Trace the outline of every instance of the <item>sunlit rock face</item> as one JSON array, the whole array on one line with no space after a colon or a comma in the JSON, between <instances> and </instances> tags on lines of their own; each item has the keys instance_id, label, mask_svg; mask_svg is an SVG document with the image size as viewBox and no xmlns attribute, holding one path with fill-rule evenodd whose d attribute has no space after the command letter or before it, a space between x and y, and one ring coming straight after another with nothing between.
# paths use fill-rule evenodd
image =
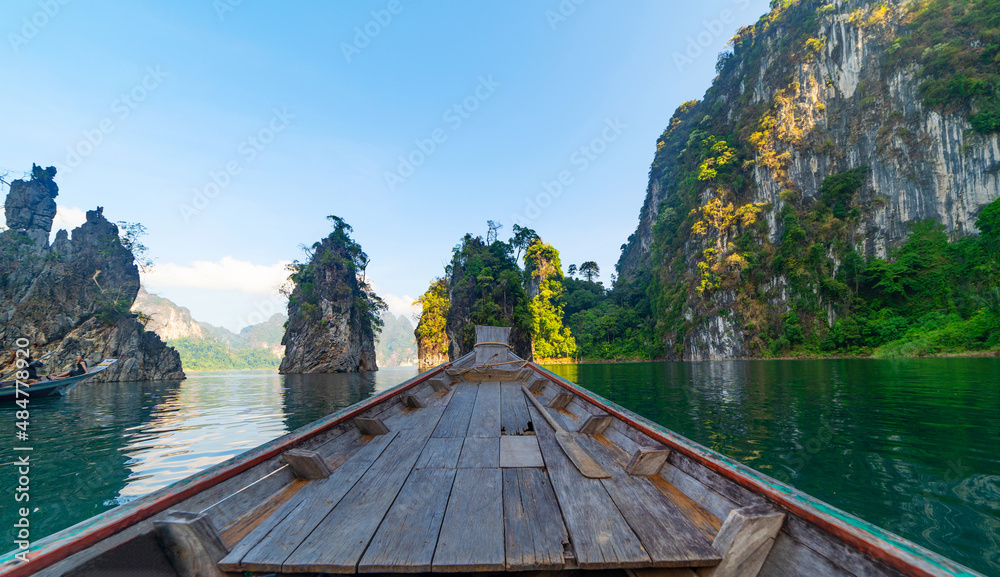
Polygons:
<instances>
[{"instance_id":1,"label":"sunlit rock face","mask_svg":"<svg viewBox=\"0 0 1000 577\"><path fill-rule=\"evenodd\" d=\"M106 358L115 358L119 361L96 377L94 381L177 380L184 378L179 356L175 350L165 345L155 333L147 331L129 311L139 289L139 273L133 254L119 240L118 227L104 217L102 208L87 212L85 223L68 234L61 229L50 247L48 240L56 210L54 198L58 195L54 168L42 169L35 167L31 180L13 180L5 205L8 229L0 234L0 341L12 344L19 338L28 338L32 348L53 351L45 360L45 372L59 372L71 366L76 354L82 355L91 366ZM13 358L4 355L4 372L12 366Z\"/></svg>"},{"instance_id":2,"label":"sunlit rock face","mask_svg":"<svg viewBox=\"0 0 1000 577\"><path fill-rule=\"evenodd\" d=\"M849 240L860 254L883 258L908 237L910 225L930 218L941 223L951 238L978 233L974 223L981 208L1000 197L1000 135L975 133L965 115L927 108L921 101L919 67L889 62L894 40L903 31L912 3L894 0L877 5L861 0L845 0L821 9L819 3L800 2L788 9L788 17L754 37L754 44L766 48L751 56L736 50L702 100L687 110L683 138L710 125L726 124L719 132L751 152L756 119L744 134L731 132L750 116L772 115L777 124L771 163L757 151L743 169L750 193L739 201L766 203L760 216L772 244L780 242L783 229L780 215L791 191L799 207L818 200L820 187L826 177L857 167L868 167L865 185L857 195L860 212ZM624 246L618 266L622 279L636 278L647 271L674 280L695 275L703 244L686 231L682 269L653 258L654 233L662 207L677 191L666 184L672 171L688 170L678 164L680 146L669 155L657 149L637 230ZM696 360L741 357L749 351L745 328L728 316L734 297L719 290L708 304L698 301L693 290L684 313L691 326L679 343L666 342L669 357ZM753 288L762 301L779 314L789 312L787 278L775 277ZM716 191L707 181L700 202L703 207ZM837 312L830 308L827 320L832 327ZM817 41L807 55L806 38Z\"/></svg>"}]
</instances>

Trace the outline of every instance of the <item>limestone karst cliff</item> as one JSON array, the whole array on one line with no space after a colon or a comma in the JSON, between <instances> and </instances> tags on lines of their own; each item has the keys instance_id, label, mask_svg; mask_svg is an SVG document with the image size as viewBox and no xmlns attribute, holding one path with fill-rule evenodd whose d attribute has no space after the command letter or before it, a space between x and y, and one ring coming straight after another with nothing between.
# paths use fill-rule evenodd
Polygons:
<instances>
[{"instance_id":1,"label":"limestone karst cliff","mask_svg":"<svg viewBox=\"0 0 1000 577\"><path fill-rule=\"evenodd\" d=\"M786 327L821 335L852 312L852 283L845 281L844 270L860 259L890 258L921 221L937 221L952 241L978 234L975 223L982 208L1000 197L1000 120L996 92L997 47L980 24L984 3L837 0L833 1L781 0L754 25L741 28L717 62L718 75L702 100L681 104L658 141L638 227L624 247L618 266L623 282L651 282L657 308L655 322L663 356L693 360L760 356L768 348L778 355Z\"/></svg>"},{"instance_id":2,"label":"limestone karst cliff","mask_svg":"<svg viewBox=\"0 0 1000 577\"><path fill-rule=\"evenodd\" d=\"M278 371L282 373L314 373L376 371L375 332L381 327L380 313L385 309L384 303L370 288L361 275L369 259L350 235L351 227L339 217L329 217L334 223L334 230L330 235L313 245L309 262L296 264L291 278L295 285L289 296L287 327L282 343L285 347L285 354Z\"/></svg>"},{"instance_id":3,"label":"limestone karst cliff","mask_svg":"<svg viewBox=\"0 0 1000 577\"><path fill-rule=\"evenodd\" d=\"M5 204L7 229L0 234L0 340L11 345L19 336L29 339L33 348L55 350L45 361L47 372L60 371L69 366L76 354L82 354L92 365L104 358L117 358L118 362L94 379L104 381L175 380L184 378L179 356L154 333L147 330L128 312L139 290L139 273L133 253L119 235L119 228L104 217L102 208L86 212L86 223L72 231L72 237L61 229L50 246L49 236L56 211L55 198L58 194L54 168L34 167L30 179L11 181ZM3 357L5 371L11 359Z\"/></svg>"}]
</instances>

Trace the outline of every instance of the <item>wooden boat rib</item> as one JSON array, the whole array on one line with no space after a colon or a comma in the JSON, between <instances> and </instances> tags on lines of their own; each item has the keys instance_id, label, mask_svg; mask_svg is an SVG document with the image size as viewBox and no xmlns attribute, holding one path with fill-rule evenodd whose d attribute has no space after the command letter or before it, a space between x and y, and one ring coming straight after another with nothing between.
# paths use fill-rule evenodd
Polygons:
<instances>
[{"instance_id":1,"label":"wooden boat rib","mask_svg":"<svg viewBox=\"0 0 1000 577\"><path fill-rule=\"evenodd\" d=\"M612 570L631 577L752 576L975 576L975 572L839 510L682 437L512 354L506 346L509 328L477 327L477 346L472 353L168 487L69 528L0 559L1 575L182 575L562 571Z\"/></svg>"}]
</instances>

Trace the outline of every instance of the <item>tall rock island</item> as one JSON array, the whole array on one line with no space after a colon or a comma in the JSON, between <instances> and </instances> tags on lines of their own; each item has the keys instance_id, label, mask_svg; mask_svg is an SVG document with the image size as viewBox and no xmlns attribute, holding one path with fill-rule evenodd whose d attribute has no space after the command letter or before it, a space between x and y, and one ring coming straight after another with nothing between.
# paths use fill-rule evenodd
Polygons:
<instances>
[{"instance_id":1,"label":"tall rock island","mask_svg":"<svg viewBox=\"0 0 1000 577\"><path fill-rule=\"evenodd\" d=\"M93 379L97 381L176 380L184 378L180 358L175 350L165 345L155 333L147 330L129 311L140 287L139 271L128 241L119 236L119 228L104 217L102 207L87 212L85 223L68 234L61 229L50 246L49 238L56 209L57 186L54 180L56 169L34 166L29 180L12 180L5 203L6 229L0 234L0 338L7 348L12 348L15 340L24 336L31 342L31 348L53 351L45 360L45 372L58 372L70 366L76 354L80 354L92 365L106 358L117 358L118 362ZM13 366L13 357L4 354L0 368L5 372Z\"/></svg>"},{"instance_id":2,"label":"tall rock island","mask_svg":"<svg viewBox=\"0 0 1000 577\"><path fill-rule=\"evenodd\" d=\"M282 343L285 347L285 355L278 370L283 374L376 371L375 334L382 327L381 313L387 307L365 281L364 270L368 263L368 257L350 236L353 229L340 217L330 216L335 228L330 235L313 245L309 262L293 264L291 279L294 285L289 296L287 327Z\"/></svg>"}]
</instances>

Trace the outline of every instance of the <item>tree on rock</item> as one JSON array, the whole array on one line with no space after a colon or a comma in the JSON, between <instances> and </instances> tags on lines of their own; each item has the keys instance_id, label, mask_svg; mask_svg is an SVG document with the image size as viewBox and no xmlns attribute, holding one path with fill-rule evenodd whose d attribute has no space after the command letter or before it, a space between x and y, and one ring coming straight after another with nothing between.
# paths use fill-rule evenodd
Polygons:
<instances>
[{"instance_id":1,"label":"tree on rock","mask_svg":"<svg viewBox=\"0 0 1000 577\"><path fill-rule=\"evenodd\" d=\"M598 264L594 261L586 261L579 266L579 273L589 282L593 282L595 278L599 277L600 271Z\"/></svg>"},{"instance_id":2,"label":"tree on rock","mask_svg":"<svg viewBox=\"0 0 1000 577\"><path fill-rule=\"evenodd\" d=\"M418 366L422 370L448 361L448 337L446 331L446 324L449 307L448 286L447 279L440 278L433 281L428 289L412 304L421 306L421 312L414 334L417 342L418 352Z\"/></svg>"},{"instance_id":3,"label":"tree on rock","mask_svg":"<svg viewBox=\"0 0 1000 577\"><path fill-rule=\"evenodd\" d=\"M572 357L576 350L575 340L571 334L570 329L563 324L563 295L565 291L563 284L563 276L558 250L536 238L525 253L525 274L532 300L529 305L532 323L532 336L533 354L539 358Z\"/></svg>"},{"instance_id":4,"label":"tree on rock","mask_svg":"<svg viewBox=\"0 0 1000 577\"><path fill-rule=\"evenodd\" d=\"M370 259L350 234L354 230L340 217L328 216L335 228L328 236L312 246L310 260L305 263L296 262L288 266L293 287L288 295L288 322L282 343L286 348L279 372L283 374L370 371L377 370L375 351L375 336L383 325L381 314L388 307L365 280L364 270Z\"/></svg>"}]
</instances>

